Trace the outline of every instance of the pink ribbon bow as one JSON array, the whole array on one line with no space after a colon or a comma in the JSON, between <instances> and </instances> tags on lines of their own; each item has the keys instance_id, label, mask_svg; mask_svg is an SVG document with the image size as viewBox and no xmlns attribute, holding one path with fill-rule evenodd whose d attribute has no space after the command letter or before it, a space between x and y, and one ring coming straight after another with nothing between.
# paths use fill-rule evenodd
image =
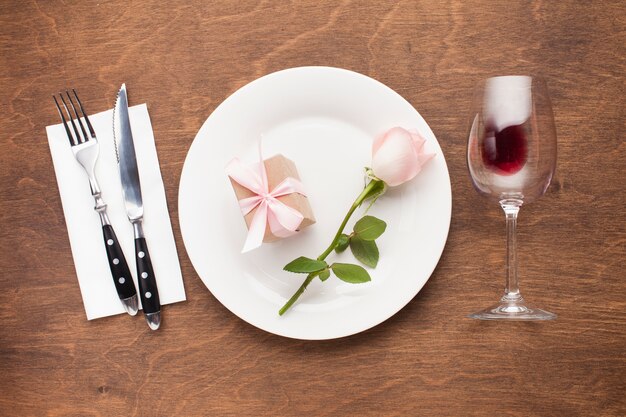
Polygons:
<instances>
[{"instance_id":1,"label":"pink ribbon bow","mask_svg":"<svg viewBox=\"0 0 626 417\"><path fill-rule=\"evenodd\" d=\"M247 252L262 245L267 225L269 224L271 233L278 237L287 237L294 234L304 218L300 212L278 200L278 197L294 193L305 195L301 182L291 177L286 178L270 192L265 166L262 157L260 163L249 166L242 163L237 157L229 162L226 168L227 175L240 185L253 192L254 196L239 200L240 208L244 216L256 208L257 209L252 219L242 253Z\"/></svg>"}]
</instances>

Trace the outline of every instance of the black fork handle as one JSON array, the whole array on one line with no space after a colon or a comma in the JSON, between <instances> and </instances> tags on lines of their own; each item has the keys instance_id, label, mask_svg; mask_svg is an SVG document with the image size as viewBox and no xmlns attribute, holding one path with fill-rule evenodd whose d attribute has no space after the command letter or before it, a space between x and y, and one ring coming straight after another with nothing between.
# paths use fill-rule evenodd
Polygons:
<instances>
[{"instance_id":1,"label":"black fork handle","mask_svg":"<svg viewBox=\"0 0 626 417\"><path fill-rule=\"evenodd\" d=\"M102 226L105 245L110 269L119 298L123 300L136 295L136 291L130 270L127 263L116 235L113 228L109 223Z\"/></svg>"}]
</instances>

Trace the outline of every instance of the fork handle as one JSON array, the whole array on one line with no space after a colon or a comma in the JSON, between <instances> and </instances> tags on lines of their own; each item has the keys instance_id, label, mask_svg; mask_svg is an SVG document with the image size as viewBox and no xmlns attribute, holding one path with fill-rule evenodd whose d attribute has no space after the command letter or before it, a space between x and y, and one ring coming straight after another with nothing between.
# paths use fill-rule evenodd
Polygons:
<instances>
[{"instance_id":1,"label":"fork handle","mask_svg":"<svg viewBox=\"0 0 626 417\"><path fill-rule=\"evenodd\" d=\"M152 264L145 237L137 237L135 240L135 245L136 261L141 302L143 308L144 314L159 313L161 308L158 289Z\"/></svg>"},{"instance_id":2,"label":"fork handle","mask_svg":"<svg viewBox=\"0 0 626 417\"><path fill-rule=\"evenodd\" d=\"M123 300L136 295L136 290L133 281L131 273L116 235L113 228L109 223L102 226L106 250L110 269L119 298Z\"/></svg>"}]
</instances>

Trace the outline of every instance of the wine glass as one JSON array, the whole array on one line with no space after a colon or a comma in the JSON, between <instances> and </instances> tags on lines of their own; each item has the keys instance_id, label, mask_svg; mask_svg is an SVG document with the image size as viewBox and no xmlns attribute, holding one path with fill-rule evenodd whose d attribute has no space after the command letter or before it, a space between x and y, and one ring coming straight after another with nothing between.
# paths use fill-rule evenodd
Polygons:
<instances>
[{"instance_id":1,"label":"wine glass","mask_svg":"<svg viewBox=\"0 0 626 417\"><path fill-rule=\"evenodd\" d=\"M477 87L472 110L467 152L468 167L473 184L479 193L499 203L505 214L507 241L506 282L504 294L498 304L468 316L477 319L549 320L557 318L555 314L528 306L520 293L517 268L516 227L518 213L522 205L531 202L545 193L554 173L556 161L556 137L553 114L545 81L541 77L521 76L499 76L486 79Z\"/></svg>"}]
</instances>

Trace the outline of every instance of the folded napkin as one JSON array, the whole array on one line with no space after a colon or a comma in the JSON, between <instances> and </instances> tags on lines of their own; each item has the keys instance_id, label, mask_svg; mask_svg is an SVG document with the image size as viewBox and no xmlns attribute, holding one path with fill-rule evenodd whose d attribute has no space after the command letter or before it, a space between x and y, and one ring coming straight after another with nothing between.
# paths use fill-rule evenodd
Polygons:
<instances>
[{"instance_id":1,"label":"folded napkin","mask_svg":"<svg viewBox=\"0 0 626 417\"><path fill-rule=\"evenodd\" d=\"M59 124L46 127L49 145L61 198L75 267L88 320L125 312L117 295L108 264L99 217L94 210L94 200L91 195L87 176L73 156L63 125ZM150 119L146 104L129 107L129 115L134 139L144 206L144 229L156 277L161 304L168 304L185 300L185 294L180 267L169 215ZM137 288L133 229L126 215L115 151L112 126L113 112L109 110L89 117L99 141L100 151L95 172L102 191L102 196L108 207L108 215L120 242Z\"/></svg>"}]
</instances>

